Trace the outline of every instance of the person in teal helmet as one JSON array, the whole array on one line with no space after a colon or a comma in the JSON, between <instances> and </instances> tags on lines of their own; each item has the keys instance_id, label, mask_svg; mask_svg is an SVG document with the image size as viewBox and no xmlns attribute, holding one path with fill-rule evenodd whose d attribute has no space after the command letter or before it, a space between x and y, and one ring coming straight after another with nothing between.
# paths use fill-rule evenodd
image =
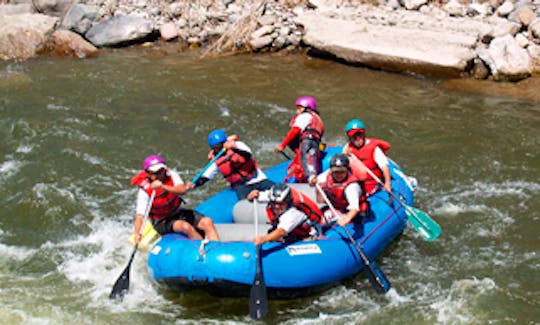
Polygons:
<instances>
[{"instance_id":1,"label":"person in teal helmet","mask_svg":"<svg viewBox=\"0 0 540 325\"><path fill-rule=\"evenodd\" d=\"M385 153L390 149L391 145L386 141L374 138L367 138L365 125L360 119L353 119L348 122L345 127L345 131L349 140L343 149L343 153L347 154L351 158L358 158L356 159L350 159L352 164L360 164L359 168L363 168L367 167L371 173L366 176L365 185L368 195L372 194L378 190L379 185L376 179L371 176L374 175L383 182L385 190L390 192L392 188L391 185L391 178L388 160Z\"/></svg>"},{"instance_id":2,"label":"person in teal helmet","mask_svg":"<svg viewBox=\"0 0 540 325\"><path fill-rule=\"evenodd\" d=\"M202 185L213 178L220 172L237 195L238 199L245 199L252 190L268 190L274 183L268 179L264 173L259 167L253 156L251 149L243 142L238 140L237 136L228 137L225 131L221 129L216 129L209 133L208 138L208 144L212 150L209 156L210 159L224 150L224 153L210 165L197 181L193 184L188 182L188 189L193 189Z\"/></svg>"}]
</instances>

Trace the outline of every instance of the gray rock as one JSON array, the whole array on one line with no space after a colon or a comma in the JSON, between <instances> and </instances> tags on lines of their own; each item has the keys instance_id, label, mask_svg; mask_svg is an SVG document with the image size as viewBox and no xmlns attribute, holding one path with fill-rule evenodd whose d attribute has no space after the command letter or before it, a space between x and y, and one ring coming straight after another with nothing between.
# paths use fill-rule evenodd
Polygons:
<instances>
[{"instance_id":1,"label":"gray rock","mask_svg":"<svg viewBox=\"0 0 540 325\"><path fill-rule=\"evenodd\" d=\"M514 38L510 35L505 35L507 36L497 38L493 40L487 49L483 49L478 52L479 57L488 65L495 80L507 80L516 81L530 76L531 72L531 60L526 50L520 47Z\"/></svg>"},{"instance_id":2,"label":"gray rock","mask_svg":"<svg viewBox=\"0 0 540 325\"><path fill-rule=\"evenodd\" d=\"M248 43L251 48L255 50L259 50L268 46L272 43L274 39L269 35L266 35L261 37L253 39L255 38L250 39Z\"/></svg>"},{"instance_id":3,"label":"gray rock","mask_svg":"<svg viewBox=\"0 0 540 325\"><path fill-rule=\"evenodd\" d=\"M530 44L527 48L527 52L528 52L531 58L533 64L533 68L534 72L539 73L540 73L540 45L532 44Z\"/></svg>"},{"instance_id":4,"label":"gray rock","mask_svg":"<svg viewBox=\"0 0 540 325\"><path fill-rule=\"evenodd\" d=\"M275 29L275 27L271 25L265 25L256 30L251 34L251 38L254 39L260 38L266 35L273 33Z\"/></svg>"},{"instance_id":5,"label":"gray rock","mask_svg":"<svg viewBox=\"0 0 540 325\"><path fill-rule=\"evenodd\" d=\"M124 16L116 16L92 27L85 35L88 40L98 47L119 45L136 41L141 40L149 36L153 31L153 27L151 21L136 17Z\"/></svg>"},{"instance_id":6,"label":"gray rock","mask_svg":"<svg viewBox=\"0 0 540 325\"><path fill-rule=\"evenodd\" d=\"M512 2L508 0L501 5L501 6L497 8L497 11L496 11L498 15L504 17L508 15L514 10L514 6Z\"/></svg>"},{"instance_id":7,"label":"gray rock","mask_svg":"<svg viewBox=\"0 0 540 325\"><path fill-rule=\"evenodd\" d=\"M321 51L329 53L348 62L393 71L403 71L432 74L457 76L466 69L468 63L474 59L475 55L473 48L476 44L477 35L454 31L443 33L439 30L433 30L421 23L415 28L412 21L405 22L401 21L399 26L380 25L376 26L358 21L350 21L330 18L310 12L305 12L298 17L298 22L304 26L305 32L303 39L304 43ZM467 30L467 26L461 26Z\"/></svg>"},{"instance_id":8,"label":"gray rock","mask_svg":"<svg viewBox=\"0 0 540 325\"><path fill-rule=\"evenodd\" d=\"M34 13L35 11L34 7L30 4L29 3L25 3L23 4L6 4L0 5L0 15L13 15L29 13Z\"/></svg>"},{"instance_id":9,"label":"gray rock","mask_svg":"<svg viewBox=\"0 0 540 325\"><path fill-rule=\"evenodd\" d=\"M51 16L62 17L76 0L33 0L32 2L34 7L35 7L37 12Z\"/></svg>"},{"instance_id":10,"label":"gray rock","mask_svg":"<svg viewBox=\"0 0 540 325\"><path fill-rule=\"evenodd\" d=\"M451 16L456 16L460 17L465 16L467 12L467 8L463 5L457 0L451 0L443 6L444 10Z\"/></svg>"},{"instance_id":11,"label":"gray rock","mask_svg":"<svg viewBox=\"0 0 540 325\"><path fill-rule=\"evenodd\" d=\"M529 26L529 30L535 38L540 39L540 18L536 18Z\"/></svg>"},{"instance_id":12,"label":"gray rock","mask_svg":"<svg viewBox=\"0 0 540 325\"><path fill-rule=\"evenodd\" d=\"M80 4L73 4L70 8L64 17L61 24L63 28L74 31L80 34L84 35L90 28L93 22L100 18L99 8L97 6L93 6Z\"/></svg>"}]
</instances>

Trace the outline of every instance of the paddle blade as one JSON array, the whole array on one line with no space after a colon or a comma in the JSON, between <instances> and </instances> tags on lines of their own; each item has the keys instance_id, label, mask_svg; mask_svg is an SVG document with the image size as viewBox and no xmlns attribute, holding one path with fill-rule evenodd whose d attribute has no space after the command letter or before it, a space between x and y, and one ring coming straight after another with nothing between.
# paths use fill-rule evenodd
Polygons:
<instances>
[{"instance_id":1,"label":"paddle blade","mask_svg":"<svg viewBox=\"0 0 540 325\"><path fill-rule=\"evenodd\" d=\"M110 299L117 299L122 300L122 299L129 290L130 280L130 272L131 260L130 263L129 263L115 283L109 296Z\"/></svg>"},{"instance_id":2,"label":"paddle blade","mask_svg":"<svg viewBox=\"0 0 540 325\"><path fill-rule=\"evenodd\" d=\"M260 255L260 246L257 246L256 250L257 258L257 264L256 273L253 285L250 292L250 307L249 305L250 316L252 319L257 320L264 318L268 312L268 303L266 286L264 280L262 269L262 263Z\"/></svg>"},{"instance_id":3,"label":"paddle blade","mask_svg":"<svg viewBox=\"0 0 540 325\"><path fill-rule=\"evenodd\" d=\"M436 239L442 232L442 228L431 218L424 212L414 207L406 206L406 213L410 222L413 226L421 235L426 241L430 242Z\"/></svg>"},{"instance_id":4,"label":"paddle blade","mask_svg":"<svg viewBox=\"0 0 540 325\"><path fill-rule=\"evenodd\" d=\"M368 275L368 277L372 285L379 294L385 294L391 287L391 285L389 281L381 269L376 266L375 262L371 262L371 263L370 267L366 270Z\"/></svg>"},{"instance_id":5,"label":"paddle blade","mask_svg":"<svg viewBox=\"0 0 540 325\"><path fill-rule=\"evenodd\" d=\"M129 290L130 280L130 268L138 248L138 244L136 244L126 267L120 276L116 281L109 296L110 299L116 299L121 300Z\"/></svg>"}]
</instances>

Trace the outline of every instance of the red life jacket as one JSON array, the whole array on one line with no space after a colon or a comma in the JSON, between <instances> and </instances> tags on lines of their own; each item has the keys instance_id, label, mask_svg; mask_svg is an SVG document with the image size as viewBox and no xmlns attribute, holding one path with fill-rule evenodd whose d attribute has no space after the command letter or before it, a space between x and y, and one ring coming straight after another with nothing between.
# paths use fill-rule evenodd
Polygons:
<instances>
[{"instance_id":1,"label":"red life jacket","mask_svg":"<svg viewBox=\"0 0 540 325\"><path fill-rule=\"evenodd\" d=\"M326 180L322 187L323 190L330 200L335 208L337 210L343 213L347 213L347 208L349 204L345 196L345 190L349 184L357 182L360 185L362 192L359 198L359 202L360 212L365 212L369 207L367 200L365 188L362 181L361 181L352 174L350 172L348 176L342 183L335 182L330 171L327 176Z\"/></svg>"},{"instance_id":2,"label":"red life jacket","mask_svg":"<svg viewBox=\"0 0 540 325\"><path fill-rule=\"evenodd\" d=\"M300 154L298 149L296 150L295 151L295 155L290 164L288 165L287 170L287 174L284 180L284 182L286 182L293 177L296 178L297 182L301 183L306 182L304 171L302 165L300 161Z\"/></svg>"},{"instance_id":3,"label":"red life jacket","mask_svg":"<svg viewBox=\"0 0 540 325\"><path fill-rule=\"evenodd\" d=\"M252 156L246 158L239 154L233 149L228 149L223 156L217 159L215 163L216 163L220 171L224 177L230 184L233 188L236 186L244 183L251 179L257 171L257 164Z\"/></svg>"},{"instance_id":4,"label":"red life jacket","mask_svg":"<svg viewBox=\"0 0 540 325\"><path fill-rule=\"evenodd\" d=\"M180 196L171 192L161 189L155 189L156 193L149 213L149 218L155 221L167 218L173 215L180 207L183 201ZM138 186L141 188L150 196L154 190L151 186L151 179L145 178L138 183ZM166 181L162 181L164 185L174 186L173 182L172 177L168 176Z\"/></svg>"},{"instance_id":5,"label":"red life jacket","mask_svg":"<svg viewBox=\"0 0 540 325\"><path fill-rule=\"evenodd\" d=\"M290 187L291 192L292 206L305 213L307 217L305 221L293 229L291 232L300 238L305 238L309 237L312 226L321 222L322 218L322 212L316 203L304 194ZM266 209L269 222L273 227L277 227L279 220L279 216L275 215L269 204Z\"/></svg>"},{"instance_id":6,"label":"red life jacket","mask_svg":"<svg viewBox=\"0 0 540 325\"><path fill-rule=\"evenodd\" d=\"M386 154L387 150L389 150L391 146L389 143L383 140L372 138L366 138L365 141L366 144L360 148L357 148L347 143L347 148L351 150L354 155L381 180L384 181L382 171L378 166L374 158L374 152L377 146ZM376 188L377 188L378 182L369 175L368 176L365 182L365 187L367 192L370 193Z\"/></svg>"},{"instance_id":7,"label":"red life jacket","mask_svg":"<svg viewBox=\"0 0 540 325\"><path fill-rule=\"evenodd\" d=\"M300 114L306 113L310 114L312 117L310 124L303 130L301 132L299 136L299 141L296 142L299 143L302 139L307 138L315 139L320 141L324 133L324 125L322 120L318 114L309 109ZM300 115L295 115L290 122L290 127L293 128L296 118Z\"/></svg>"}]
</instances>

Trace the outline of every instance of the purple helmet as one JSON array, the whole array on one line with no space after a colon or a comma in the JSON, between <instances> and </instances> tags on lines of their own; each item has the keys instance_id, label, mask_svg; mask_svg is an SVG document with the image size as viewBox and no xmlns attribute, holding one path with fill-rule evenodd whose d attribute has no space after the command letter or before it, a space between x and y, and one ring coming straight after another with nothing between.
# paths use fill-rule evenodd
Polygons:
<instances>
[{"instance_id":1,"label":"purple helmet","mask_svg":"<svg viewBox=\"0 0 540 325\"><path fill-rule=\"evenodd\" d=\"M317 111L317 105L315 99L312 97L307 96L303 96L298 98L295 103L296 106L301 106L305 108L309 108L314 111Z\"/></svg>"},{"instance_id":2,"label":"purple helmet","mask_svg":"<svg viewBox=\"0 0 540 325\"><path fill-rule=\"evenodd\" d=\"M145 170L147 170L152 166L160 164L164 164L164 161L162 157L158 155L151 155L144 159L143 168Z\"/></svg>"}]
</instances>

